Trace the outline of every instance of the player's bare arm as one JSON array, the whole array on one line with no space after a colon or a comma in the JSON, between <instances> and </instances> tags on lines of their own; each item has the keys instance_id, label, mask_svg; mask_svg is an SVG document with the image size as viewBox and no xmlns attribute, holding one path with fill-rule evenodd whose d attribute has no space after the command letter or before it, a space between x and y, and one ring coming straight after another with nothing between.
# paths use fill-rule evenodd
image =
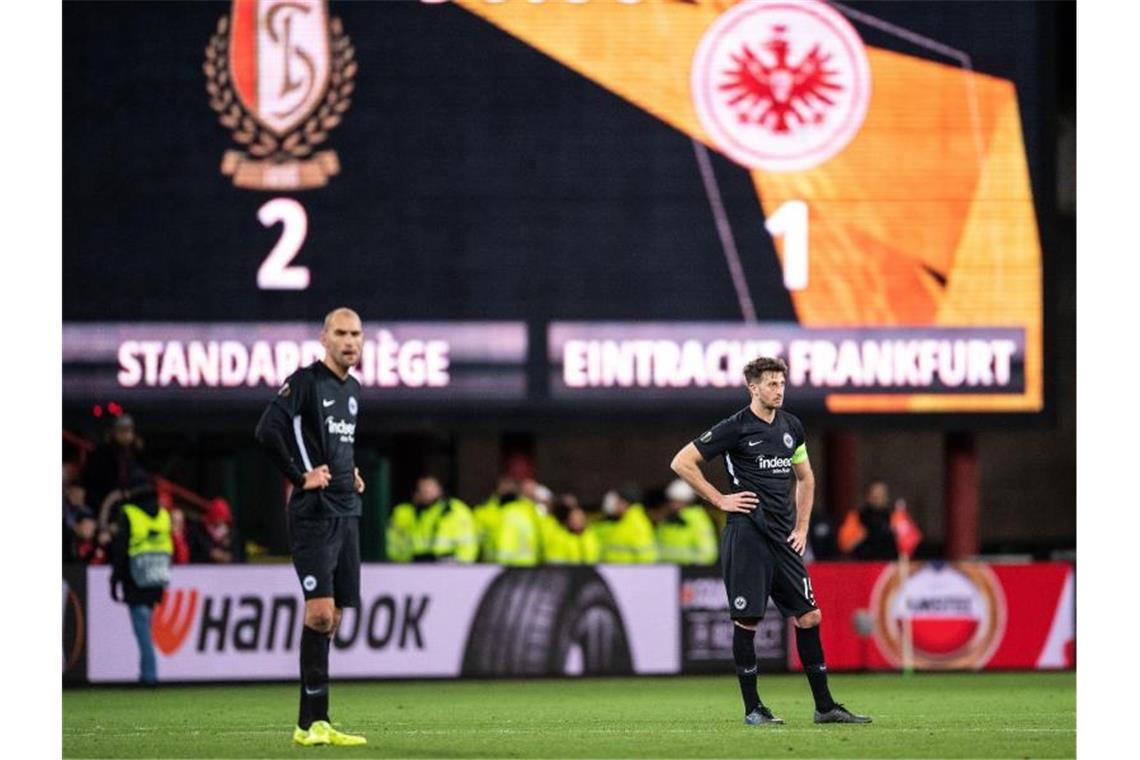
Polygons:
<instances>
[{"instance_id":1,"label":"player's bare arm","mask_svg":"<svg viewBox=\"0 0 1140 760\"><path fill-rule=\"evenodd\" d=\"M787 541L797 553L802 555L805 551L810 520L814 497L814 475L810 466L810 461L806 458L801 462L793 465L793 472L796 478L795 498L796 502L796 522L792 533L788 536Z\"/></svg>"},{"instance_id":2,"label":"player's bare arm","mask_svg":"<svg viewBox=\"0 0 1140 760\"><path fill-rule=\"evenodd\" d=\"M742 491L731 494L721 494L704 476L700 466L704 460L694 443L689 443L676 454L671 463L671 469L691 486L703 498L715 507L725 512L736 512L749 513L758 506L758 498L754 492Z\"/></svg>"},{"instance_id":3,"label":"player's bare arm","mask_svg":"<svg viewBox=\"0 0 1140 760\"><path fill-rule=\"evenodd\" d=\"M359 472L359 469L354 467L354 487L357 494L363 493L365 489L365 483Z\"/></svg>"}]
</instances>

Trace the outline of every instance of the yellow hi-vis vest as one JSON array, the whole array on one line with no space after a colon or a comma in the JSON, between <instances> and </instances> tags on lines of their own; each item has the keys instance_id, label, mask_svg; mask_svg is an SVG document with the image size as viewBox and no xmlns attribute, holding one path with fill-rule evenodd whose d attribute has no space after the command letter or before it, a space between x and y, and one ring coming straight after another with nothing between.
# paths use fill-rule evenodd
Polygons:
<instances>
[{"instance_id":1,"label":"yellow hi-vis vest","mask_svg":"<svg viewBox=\"0 0 1140 760\"><path fill-rule=\"evenodd\" d=\"M656 533L659 551L659 560L663 562L691 565L710 565L716 563L718 551L716 530L711 518L701 505L691 505L680 510L674 515L661 522L656 528Z\"/></svg>"},{"instance_id":2,"label":"yellow hi-vis vest","mask_svg":"<svg viewBox=\"0 0 1140 760\"><path fill-rule=\"evenodd\" d=\"M127 518L130 529L128 548L128 554L131 577L139 588L154 588L168 585L173 549L170 513L161 507L153 517L134 504L125 504L122 509Z\"/></svg>"},{"instance_id":3,"label":"yellow hi-vis vest","mask_svg":"<svg viewBox=\"0 0 1140 760\"><path fill-rule=\"evenodd\" d=\"M594 564L600 560L600 545L596 531L588 525L582 533L575 534L568 530L551 517L550 524L544 532L544 561L553 564Z\"/></svg>"},{"instance_id":4,"label":"yellow hi-vis vest","mask_svg":"<svg viewBox=\"0 0 1140 760\"><path fill-rule=\"evenodd\" d=\"M501 513L495 541L497 563L510 566L535 566L541 561L542 547L541 525L535 504L528 499L520 498L501 506Z\"/></svg>"},{"instance_id":5,"label":"yellow hi-vis vest","mask_svg":"<svg viewBox=\"0 0 1140 760\"><path fill-rule=\"evenodd\" d=\"M624 514L601 533L601 562L606 563L655 563L658 558L656 539L653 526L641 504L636 503L629 506Z\"/></svg>"},{"instance_id":6,"label":"yellow hi-vis vest","mask_svg":"<svg viewBox=\"0 0 1140 760\"><path fill-rule=\"evenodd\" d=\"M450 558L458 562L470 563L475 561L478 551L475 524L469 507L462 501L456 498L449 498L446 503L441 499L422 511L418 511L412 503L402 503L394 507L387 530L387 556L393 562L411 562L415 559L433 557L437 559Z\"/></svg>"},{"instance_id":7,"label":"yellow hi-vis vest","mask_svg":"<svg viewBox=\"0 0 1140 760\"><path fill-rule=\"evenodd\" d=\"M493 495L485 502L476 506L473 510L479 545L479 561L488 563L497 561L497 548L496 543L498 530L501 520L501 509L498 495Z\"/></svg>"}]
</instances>

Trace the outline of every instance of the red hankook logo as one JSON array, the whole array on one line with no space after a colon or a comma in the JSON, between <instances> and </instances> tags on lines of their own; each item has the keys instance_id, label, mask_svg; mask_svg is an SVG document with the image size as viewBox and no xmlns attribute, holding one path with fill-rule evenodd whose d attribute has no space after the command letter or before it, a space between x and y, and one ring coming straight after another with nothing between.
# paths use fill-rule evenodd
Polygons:
<instances>
[{"instance_id":1,"label":"red hankook logo","mask_svg":"<svg viewBox=\"0 0 1140 760\"><path fill-rule=\"evenodd\" d=\"M198 601L198 591L194 589L167 589L160 604L155 607L152 619L152 637L159 651L168 656L173 655L183 644L194 622Z\"/></svg>"},{"instance_id":2,"label":"red hankook logo","mask_svg":"<svg viewBox=\"0 0 1140 760\"><path fill-rule=\"evenodd\" d=\"M816 0L763 0L741 3L718 18L706 32L697 49L692 68L692 96L699 119L718 149L747 168L784 172L808 170L832 158L847 146L862 126L870 99L870 72L863 43L851 25L835 10Z\"/></svg>"}]
</instances>

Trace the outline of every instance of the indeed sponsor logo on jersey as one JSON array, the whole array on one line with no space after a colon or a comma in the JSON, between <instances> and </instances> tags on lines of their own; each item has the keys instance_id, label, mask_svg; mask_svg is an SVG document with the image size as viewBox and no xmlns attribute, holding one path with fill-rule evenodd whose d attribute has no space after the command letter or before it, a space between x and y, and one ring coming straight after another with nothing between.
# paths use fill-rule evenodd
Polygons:
<instances>
[{"instance_id":1,"label":"indeed sponsor logo on jersey","mask_svg":"<svg viewBox=\"0 0 1140 760\"><path fill-rule=\"evenodd\" d=\"M770 470L775 473L780 474L791 472L792 461L790 457L766 457L761 455L756 457L756 461L757 467L761 470Z\"/></svg>"},{"instance_id":2,"label":"indeed sponsor logo on jersey","mask_svg":"<svg viewBox=\"0 0 1140 760\"><path fill-rule=\"evenodd\" d=\"M329 435L337 435L341 436L341 441L350 443L354 442L354 436L356 424L343 420L338 420L332 417L326 418L326 423Z\"/></svg>"}]
</instances>

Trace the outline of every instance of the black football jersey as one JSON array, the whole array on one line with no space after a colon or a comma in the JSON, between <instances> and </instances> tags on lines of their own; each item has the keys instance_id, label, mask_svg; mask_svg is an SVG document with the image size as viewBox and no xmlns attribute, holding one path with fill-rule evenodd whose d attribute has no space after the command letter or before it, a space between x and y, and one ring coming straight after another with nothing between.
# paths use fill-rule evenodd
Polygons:
<instances>
[{"instance_id":1,"label":"black football jersey","mask_svg":"<svg viewBox=\"0 0 1140 760\"><path fill-rule=\"evenodd\" d=\"M286 456L277 464L296 487L289 501L289 510L296 515L315 517L360 516L361 500L354 487L354 444L360 400L360 383L350 375L342 380L322 362L318 361L291 374L265 413L259 426L283 429ZM323 464L328 466L331 476L330 484L323 490L304 491L299 486L304 473Z\"/></svg>"},{"instance_id":2,"label":"black football jersey","mask_svg":"<svg viewBox=\"0 0 1140 760\"><path fill-rule=\"evenodd\" d=\"M759 506L749 514L729 513L727 520L733 522L751 519L772 538L783 542L795 527L795 477L792 466L808 459L803 425L797 417L778 408L771 423L766 422L755 415L748 406L717 424L692 442L706 462L722 453L732 492L752 491L759 497Z\"/></svg>"}]
</instances>

